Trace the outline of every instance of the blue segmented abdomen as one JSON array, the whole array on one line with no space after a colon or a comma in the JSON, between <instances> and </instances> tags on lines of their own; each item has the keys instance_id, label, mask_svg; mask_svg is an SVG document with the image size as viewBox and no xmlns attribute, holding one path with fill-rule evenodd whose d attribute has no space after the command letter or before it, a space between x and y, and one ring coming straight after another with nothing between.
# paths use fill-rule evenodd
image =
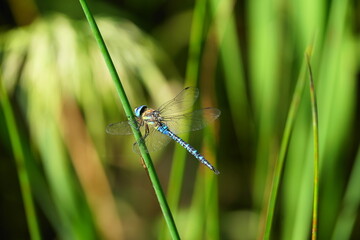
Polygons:
<instances>
[{"instance_id":1,"label":"blue segmented abdomen","mask_svg":"<svg viewBox=\"0 0 360 240\"><path fill-rule=\"evenodd\" d=\"M204 156L203 156L195 149L189 144L187 143L171 131L169 129L166 125L163 125L155 128L162 133L168 136L178 143L183 147L191 154L196 158L203 164L205 165L210 169L216 173L214 174L219 174L220 172L207 161Z\"/></svg>"}]
</instances>

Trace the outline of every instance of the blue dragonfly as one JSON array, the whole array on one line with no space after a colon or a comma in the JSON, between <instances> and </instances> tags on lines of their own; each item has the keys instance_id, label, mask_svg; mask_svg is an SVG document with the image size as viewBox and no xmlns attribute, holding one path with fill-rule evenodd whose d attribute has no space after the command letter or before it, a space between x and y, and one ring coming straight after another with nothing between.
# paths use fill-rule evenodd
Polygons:
<instances>
[{"instance_id":1,"label":"blue dragonfly","mask_svg":"<svg viewBox=\"0 0 360 240\"><path fill-rule=\"evenodd\" d=\"M148 106L144 105L137 107L134 111L136 118L136 125L142 132L142 140L146 144L148 152L156 151L162 148L171 141L171 139L178 143L203 164L213 171L216 174L221 173L204 158L197 150L180 138L177 134L199 130L205 127L210 122L220 117L221 111L215 108L205 108L191 112L190 113L191 107L199 96L199 92L197 88L191 87L185 87L176 97L171 100L166 102L156 109L149 108ZM129 135L132 133L130 126L134 124L129 121L124 121L122 122L114 123L107 126L106 131L108 134L115 135ZM133 146L134 152L140 154L139 144L136 141Z\"/></svg>"}]
</instances>

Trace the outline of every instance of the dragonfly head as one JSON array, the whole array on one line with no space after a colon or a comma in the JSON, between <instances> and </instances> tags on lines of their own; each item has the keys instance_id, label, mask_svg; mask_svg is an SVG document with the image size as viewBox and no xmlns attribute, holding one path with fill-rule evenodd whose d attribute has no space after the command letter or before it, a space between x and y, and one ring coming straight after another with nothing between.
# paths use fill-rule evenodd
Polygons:
<instances>
[{"instance_id":1,"label":"dragonfly head","mask_svg":"<svg viewBox=\"0 0 360 240\"><path fill-rule=\"evenodd\" d=\"M134 109L134 114L135 112L136 117L141 117L142 113L147 109L147 106L146 105L142 105Z\"/></svg>"}]
</instances>

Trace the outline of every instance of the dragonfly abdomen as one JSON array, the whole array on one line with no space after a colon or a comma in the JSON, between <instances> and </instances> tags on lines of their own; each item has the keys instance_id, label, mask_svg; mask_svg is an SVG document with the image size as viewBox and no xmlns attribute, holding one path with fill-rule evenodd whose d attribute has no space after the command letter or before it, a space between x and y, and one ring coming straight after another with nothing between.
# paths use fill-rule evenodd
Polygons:
<instances>
[{"instance_id":1,"label":"dragonfly abdomen","mask_svg":"<svg viewBox=\"0 0 360 240\"><path fill-rule=\"evenodd\" d=\"M155 128L159 131L164 134L168 136L178 143L183 147L191 154L196 158L203 164L205 165L210 169L216 173L214 174L219 174L220 172L207 161L204 156L203 156L194 148L189 144L175 134L171 131L169 129L166 125L162 125L162 126Z\"/></svg>"}]
</instances>

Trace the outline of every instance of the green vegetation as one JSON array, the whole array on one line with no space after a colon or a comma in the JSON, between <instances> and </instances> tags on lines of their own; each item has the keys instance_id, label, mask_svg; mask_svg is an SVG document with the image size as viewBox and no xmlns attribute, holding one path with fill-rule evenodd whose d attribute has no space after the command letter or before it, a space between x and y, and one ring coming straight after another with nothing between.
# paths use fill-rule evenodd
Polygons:
<instances>
[{"instance_id":1,"label":"green vegetation","mask_svg":"<svg viewBox=\"0 0 360 240\"><path fill-rule=\"evenodd\" d=\"M8 7L0 10L3 16L0 37L0 146L1 208L0 235L10 239L167 239L206 239L322 239L359 239L359 196L358 186L360 171L359 97L359 42L357 14L360 6L352 1L319 1L275 2L262 0L246 1L221 1L165 2L125 1L116 5L99 1L88 1L92 15L82 1L89 23L78 1L52 2L27 0L25 5L17 5L11 0ZM197 86L201 92L194 109L212 106L222 110L220 118L202 131L180 135L220 170L219 176L200 164L181 147L172 143L160 151L149 154L137 155L132 150L132 143L141 136L135 131L135 137L110 136L105 133L107 124L133 118L132 108L144 104L155 107L172 98L185 86ZM94 16L100 33L96 31L92 16ZM311 65L311 80L307 60Z\"/></svg>"}]
</instances>

